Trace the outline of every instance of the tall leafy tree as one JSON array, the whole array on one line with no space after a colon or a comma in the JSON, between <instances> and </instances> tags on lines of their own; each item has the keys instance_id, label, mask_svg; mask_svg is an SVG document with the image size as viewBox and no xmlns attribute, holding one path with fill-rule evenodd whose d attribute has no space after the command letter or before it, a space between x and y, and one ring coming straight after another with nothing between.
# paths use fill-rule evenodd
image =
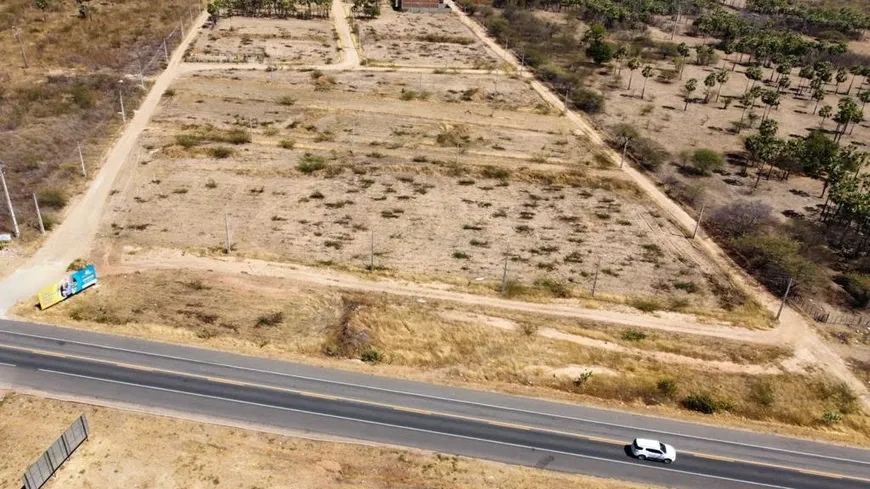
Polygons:
<instances>
[{"instance_id":1,"label":"tall leafy tree","mask_svg":"<svg viewBox=\"0 0 870 489\"><path fill-rule=\"evenodd\" d=\"M690 53L690 50L686 43L682 42L677 47L678 54L680 55L681 63L679 75L680 79L682 79L684 67L685 67L686 60Z\"/></svg>"},{"instance_id":2,"label":"tall leafy tree","mask_svg":"<svg viewBox=\"0 0 870 489\"><path fill-rule=\"evenodd\" d=\"M815 114L818 108L819 103L824 99L826 94L823 88L817 88L812 92L812 97L816 102L814 109L813 114Z\"/></svg>"},{"instance_id":3,"label":"tall leafy tree","mask_svg":"<svg viewBox=\"0 0 870 489\"><path fill-rule=\"evenodd\" d=\"M839 68L836 73L835 80L836 81L835 94L839 94L839 86L843 83L848 80L848 71L844 68Z\"/></svg>"}]
</instances>

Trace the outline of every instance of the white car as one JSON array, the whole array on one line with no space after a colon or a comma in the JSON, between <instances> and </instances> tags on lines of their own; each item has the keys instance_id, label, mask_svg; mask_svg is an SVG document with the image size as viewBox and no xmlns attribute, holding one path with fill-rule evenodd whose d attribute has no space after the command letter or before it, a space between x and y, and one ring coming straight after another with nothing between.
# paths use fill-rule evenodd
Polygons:
<instances>
[{"instance_id":1,"label":"white car","mask_svg":"<svg viewBox=\"0 0 870 489\"><path fill-rule=\"evenodd\" d=\"M667 464L672 463L676 458L676 452L673 446L662 443L656 440L637 438L631 443L631 451L634 457L640 460L654 460L661 461Z\"/></svg>"}]
</instances>

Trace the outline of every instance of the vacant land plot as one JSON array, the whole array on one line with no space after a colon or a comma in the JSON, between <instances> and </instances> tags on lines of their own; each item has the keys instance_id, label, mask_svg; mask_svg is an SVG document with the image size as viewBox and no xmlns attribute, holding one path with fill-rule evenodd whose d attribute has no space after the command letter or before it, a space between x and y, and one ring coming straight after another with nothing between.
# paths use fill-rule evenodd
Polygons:
<instances>
[{"instance_id":1,"label":"vacant land plot","mask_svg":"<svg viewBox=\"0 0 870 489\"><path fill-rule=\"evenodd\" d=\"M595 403L614 403L667 415L692 416L682 405L689 395L708 396L714 411L722 413L728 423L746 423L740 418L753 420L753 426L764 427L763 421L775 420L779 429L807 435L823 427L833 439L867 442L867 418L859 412L854 395L822 374L792 368L791 352L773 344L709 339L689 334L674 334L640 328L627 328L494 310L471 310L442 303L320 288L283 279L187 270L147 271L104 277L101 287L43 312L21 308L19 313L77 327L205 346L269 357L420 380ZM842 423L831 426L823 421L826 411L842 415Z\"/></svg>"},{"instance_id":2,"label":"vacant land plot","mask_svg":"<svg viewBox=\"0 0 870 489\"><path fill-rule=\"evenodd\" d=\"M389 8L384 8L378 18L370 20L358 20L354 26L367 63L373 65L420 66L442 68L462 68L493 69L499 66L500 60L469 30L463 25L455 15L447 14L438 15L422 13L396 12Z\"/></svg>"},{"instance_id":3,"label":"vacant land plot","mask_svg":"<svg viewBox=\"0 0 870 489\"><path fill-rule=\"evenodd\" d=\"M17 394L0 395L0 450L7 454L0 462L0 485L17 488L24 470L81 412L87 415L92 435L48 483L45 488L146 487L159 489L219 487L250 487L330 489L357 487L392 489L427 487L443 489L464 489L488 487L533 489L555 487L594 489L641 489L647 486L585 476L575 476L425 452L382 447L320 441L129 412L77 403L49 400Z\"/></svg>"},{"instance_id":4,"label":"vacant land plot","mask_svg":"<svg viewBox=\"0 0 870 489\"><path fill-rule=\"evenodd\" d=\"M259 19L240 17L226 17L219 20L215 28L202 30L185 59L191 62L253 62L275 64L330 64L337 61L340 57L336 42L336 36L331 19Z\"/></svg>"},{"instance_id":5,"label":"vacant land plot","mask_svg":"<svg viewBox=\"0 0 870 489\"><path fill-rule=\"evenodd\" d=\"M219 253L225 245L224 213L228 213L234 253L244 256L375 269L406 276L426 276L459 282L501 279L506 261L512 283L544 286L560 297L571 297L573 288L589 292L598 267L599 292L624 297L659 297L662 302L647 308L717 307L721 287L703 257L616 172L607 168L558 114L543 115L540 101L521 80L503 79L495 95L484 87L493 80L490 76L429 75L422 101L412 75L331 74L282 72L272 85L262 73L219 74L181 79L155 118L139 164L119 187L128 190L114 196L103 230L118 243Z\"/></svg>"}]
</instances>

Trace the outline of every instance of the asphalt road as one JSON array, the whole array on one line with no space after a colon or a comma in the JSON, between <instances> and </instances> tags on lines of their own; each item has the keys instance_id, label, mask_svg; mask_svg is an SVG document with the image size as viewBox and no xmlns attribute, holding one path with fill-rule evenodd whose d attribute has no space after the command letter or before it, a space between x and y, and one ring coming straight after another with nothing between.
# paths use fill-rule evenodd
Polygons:
<instances>
[{"instance_id":1,"label":"asphalt road","mask_svg":"<svg viewBox=\"0 0 870 489\"><path fill-rule=\"evenodd\" d=\"M0 384L99 398L282 428L316 432L558 470L626 479L675 487L713 487L870 488L870 451L852 448L539 400L417 383L112 336L32 324L0 321ZM668 466L653 462L639 462L627 456L624 446L635 436L653 437L677 446L678 462Z\"/></svg>"}]
</instances>

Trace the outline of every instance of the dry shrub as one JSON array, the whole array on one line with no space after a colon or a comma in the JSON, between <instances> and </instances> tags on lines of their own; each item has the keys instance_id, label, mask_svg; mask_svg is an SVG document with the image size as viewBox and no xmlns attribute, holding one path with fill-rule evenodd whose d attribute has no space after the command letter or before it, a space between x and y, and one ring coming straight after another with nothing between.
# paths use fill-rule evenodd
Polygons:
<instances>
[{"instance_id":1,"label":"dry shrub","mask_svg":"<svg viewBox=\"0 0 870 489\"><path fill-rule=\"evenodd\" d=\"M369 329L355 325L353 320L358 313L366 304L361 300L356 298L342 297L341 314L330 339L324 347L324 353L329 356L338 357L352 357L361 352L378 352L372 348L372 333ZM378 361L381 355L378 353ZM367 354L367 358L372 355Z\"/></svg>"}]
</instances>

